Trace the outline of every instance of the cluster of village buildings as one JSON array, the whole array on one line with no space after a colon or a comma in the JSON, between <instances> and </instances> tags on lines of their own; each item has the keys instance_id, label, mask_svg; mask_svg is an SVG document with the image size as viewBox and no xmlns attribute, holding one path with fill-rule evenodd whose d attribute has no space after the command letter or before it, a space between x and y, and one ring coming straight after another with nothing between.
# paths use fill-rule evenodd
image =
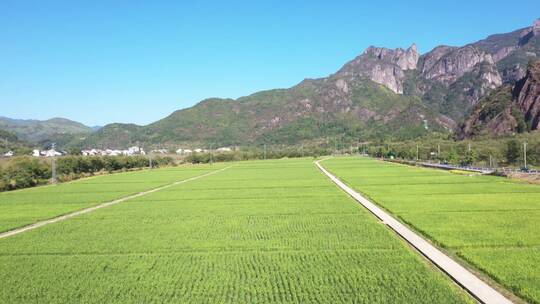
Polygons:
<instances>
[{"instance_id":1,"label":"cluster of village buildings","mask_svg":"<svg viewBox=\"0 0 540 304\"><path fill-rule=\"evenodd\" d=\"M103 150L101 149L87 149L81 150L81 154L84 156L118 156L123 155L127 156L138 155L146 155L146 152L141 148L136 146L125 149L107 149Z\"/></svg>"},{"instance_id":2,"label":"cluster of village buildings","mask_svg":"<svg viewBox=\"0 0 540 304\"><path fill-rule=\"evenodd\" d=\"M83 156L122 156L145 155L147 154L143 148L135 146L125 149L84 149L80 151ZM52 157L64 155L69 154L64 151L57 151L53 148L48 150L40 150L36 149L32 151L32 156L37 157ZM181 148L174 151L179 155L186 155L194 153L203 153L210 152L210 150L198 148L194 149L185 149ZM150 152L156 154L168 154L170 150L164 149L155 149ZM228 147L222 147L215 150L215 152L230 152L234 150ZM4 157L11 157L15 155L14 151L9 151L6 153L4 153Z\"/></svg>"}]
</instances>

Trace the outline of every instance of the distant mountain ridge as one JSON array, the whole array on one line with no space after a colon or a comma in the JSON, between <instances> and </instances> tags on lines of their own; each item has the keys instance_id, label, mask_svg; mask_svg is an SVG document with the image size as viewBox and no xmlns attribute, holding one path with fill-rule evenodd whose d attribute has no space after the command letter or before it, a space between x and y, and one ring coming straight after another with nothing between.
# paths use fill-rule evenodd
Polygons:
<instances>
[{"instance_id":1,"label":"distant mountain ridge","mask_svg":"<svg viewBox=\"0 0 540 304\"><path fill-rule=\"evenodd\" d=\"M15 134L21 139L29 142L36 143L49 140L54 137L69 135L86 134L93 132L92 128L71 120L63 118L54 118L46 120L20 119L15 119L4 117L0 117L0 128L11 132Z\"/></svg>"}]
</instances>

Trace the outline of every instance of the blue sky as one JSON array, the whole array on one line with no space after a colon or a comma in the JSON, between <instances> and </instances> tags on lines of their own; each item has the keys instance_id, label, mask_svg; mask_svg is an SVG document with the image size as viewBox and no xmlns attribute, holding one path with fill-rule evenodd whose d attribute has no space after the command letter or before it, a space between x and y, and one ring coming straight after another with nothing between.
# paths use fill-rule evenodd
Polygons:
<instances>
[{"instance_id":1,"label":"blue sky","mask_svg":"<svg viewBox=\"0 0 540 304\"><path fill-rule=\"evenodd\" d=\"M266 89L289 87L306 78L325 77L372 45L391 47L406 47L415 42L423 53L440 44L461 45L481 39L490 34L505 32L528 26L540 15L540 1L521 1L514 7L507 1L365 1L140 1L133 0L49 1L1 0L0 8L0 116L41 119L65 117L91 125L102 125L113 122L149 123L164 117L175 110L191 106L207 97L226 97L235 98Z\"/></svg>"}]
</instances>

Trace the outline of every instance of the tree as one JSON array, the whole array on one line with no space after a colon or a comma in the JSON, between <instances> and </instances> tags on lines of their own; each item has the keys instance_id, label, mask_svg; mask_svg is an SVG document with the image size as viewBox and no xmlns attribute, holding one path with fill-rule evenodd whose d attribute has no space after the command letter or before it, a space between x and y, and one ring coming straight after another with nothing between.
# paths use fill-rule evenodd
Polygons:
<instances>
[{"instance_id":1,"label":"tree","mask_svg":"<svg viewBox=\"0 0 540 304\"><path fill-rule=\"evenodd\" d=\"M467 166L474 164L474 163L477 159L477 154L475 150L470 150L472 151L467 151L461 161L461 164Z\"/></svg>"},{"instance_id":2,"label":"tree","mask_svg":"<svg viewBox=\"0 0 540 304\"><path fill-rule=\"evenodd\" d=\"M446 160L447 161L454 164L458 162L459 158L459 155L456 149L452 148L448 154L448 156Z\"/></svg>"},{"instance_id":3,"label":"tree","mask_svg":"<svg viewBox=\"0 0 540 304\"><path fill-rule=\"evenodd\" d=\"M507 142L506 155L506 159L509 164L513 164L517 162L519 158L520 154L520 145L518 141L514 139Z\"/></svg>"}]
</instances>

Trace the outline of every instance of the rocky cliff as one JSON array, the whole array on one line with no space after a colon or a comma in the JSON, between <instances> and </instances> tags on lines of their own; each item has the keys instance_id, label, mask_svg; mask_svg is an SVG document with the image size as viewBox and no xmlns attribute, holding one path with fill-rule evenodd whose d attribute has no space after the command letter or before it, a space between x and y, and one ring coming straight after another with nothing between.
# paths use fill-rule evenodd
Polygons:
<instances>
[{"instance_id":1,"label":"rocky cliff","mask_svg":"<svg viewBox=\"0 0 540 304\"><path fill-rule=\"evenodd\" d=\"M376 47L370 47L362 54L350 62L344 65L342 69L337 72L338 76L345 79L352 80L356 78L366 78L383 85L397 94L403 94L403 82L405 78L404 71L416 69L419 58L419 54L414 44L406 50L399 48L395 49L391 49Z\"/></svg>"},{"instance_id":2,"label":"rocky cliff","mask_svg":"<svg viewBox=\"0 0 540 304\"><path fill-rule=\"evenodd\" d=\"M467 138L479 136L498 136L540 129L540 60L530 64L524 78L517 82L514 86L506 85L496 90L480 100L470 116L461 127L459 133L459 138Z\"/></svg>"},{"instance_id":3,"label":"rocky cliff","mask_svg":"<svg viewBox=\"0 0 540 304\"><path fill-rule=\"evenodd\" d=\"M436 50L436 54L429 53L425 55L426 59L422 68L422 75L425 79L437 81L447 86L453 83L459 78L472 71L477 66L482 63L494 66L494 62L491 55L484 52L475 47L469 45L461 48L446 48L444 53L440 49ZM491 87L498 87L502 82L496 69L489 72L485 78L489 80ZM428 64L426 65L426 60Z\"/></svg>"},{"instance_id":4,"label":"rocky cliff","mask_svg":"<svg viewBox=\"0 0 540 304\"><path fill-rule=\"evenodd\" d=\"M519 81L515 86L513 96L515 101L525 116L525 120L531 129L534 130L540 129L540 61L537 61L530 65L527 71L526 77Z\"/></svg>"}]
</instances>

